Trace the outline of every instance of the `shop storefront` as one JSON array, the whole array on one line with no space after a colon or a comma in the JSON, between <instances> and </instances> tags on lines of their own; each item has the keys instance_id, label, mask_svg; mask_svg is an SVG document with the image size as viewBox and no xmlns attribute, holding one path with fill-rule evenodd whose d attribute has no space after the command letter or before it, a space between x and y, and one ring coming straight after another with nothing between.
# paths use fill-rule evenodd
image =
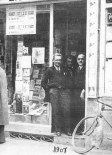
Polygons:
<instances>
[{"instance_id":1,"label":"shop storefront","mask_svg":"<svg viewBox=\"0 0 112 155\"><path fill-rule=\"evenodd\" d=\"M86 87L87 91L86 100L85 114L88 115L91 107L92 106L94 114L94 106L98 108L94 102L94 98L96 98L99 93L99 83L98 79L99 75L97 71L101 69L98 68L99 51L99 47L98 43L99 39L99 21L100 1L96 0L92 0L88 1L84 0L55 0L51 1L47 0L6 0L0 2L0 37L1 35L0 44L0 54L4 62L4 66L6 71L8 83L9 112L9 116L10 124L6 128L7 131L23 132L28 133L41 134L45 133L50 134L52 131L52 112L50 103L46 102L43 100L45 96L43 89L41 87L41 79L44 71L47 66L52 66L52 58L54 53L61 53L63 56L63 60L67 55L71 55L75 58L79 51L85 53L86 57Z\"/></svg>"},{"instance_id":2,"label":"shop storefront","mask_svg":"<svg viewBox=\"0 0 112 155\"><path fill-rule=\"evenodd\" d=\"M75 58L76 54L83 52L86 56L86 94L85 115L92 115L96 114L101 106L94 100L99 96L105 96L104 100L110 104L112 99L112 76L111 72L112 56L111 50L112 46L112 0L1 0L0 3L0 59L4 66L3 66L6 71L8 84L8 90L9 116L10 124L6 127L6 131L10 131L40 134L51 134L52 130L52 110L49 102L44 102L45 93L41 87L41 78L46 67L52 66L52 62L53 54L57 52L63 54L63 60L67 55L71 55ZM105 113L105 114L111 122L112 119L111 112ZM105 129L109 128L104 123Z\"/></svg>"}]
</instances>

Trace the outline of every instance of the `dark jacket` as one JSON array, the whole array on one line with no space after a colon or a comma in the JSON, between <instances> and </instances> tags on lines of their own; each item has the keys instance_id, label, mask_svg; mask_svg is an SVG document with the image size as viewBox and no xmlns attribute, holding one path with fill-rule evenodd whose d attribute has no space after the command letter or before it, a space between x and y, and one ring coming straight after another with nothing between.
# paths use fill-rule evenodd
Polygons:
<instances>
[{"instance_id":1,"label":"dark jacket","mask_svg":"<svg viewBox=\"0 0 112 155\"><path fill-rule=\"evenodd\" d=\"M72 89L70 88L74 85L73 84L71 80L67 74L65 69L63 68L60 69L60 72L57 71L54 66L52 67L48 67L50 68L46 69L43 75L42 82L41 80L41 85L44 89L46 93L47 94L48 94L50 89L52 88L63 89Z\"/></svg>"},{"instance_id":2,"label":"dark jacket","mask_svg":"<svg viewBox=\"0 0 112 155\"><path fill-rule=\"evenodd\" d=\"M55 68L56 67L50 67L46 69L44 73L42 78L41 85L44 89L45 90L52 88L58 88L62 86L61 82L62 80L62 70L60 70L60 74Z\"/></svg>"},{"instance_id":3,"label":"dark jacket","mask_svg":"<svg viewBox=\"0 0 112 155\"><path fill-rule=\"evenodd\" d=\"M76 89L80 89L81 90L85 89L85 65L80 71L78 66L78 68L77 68L75 73L74 80L74 88Z\"/></svg>"},{"instance_id":4,"label":"dark jacket","mask_svg":"<svg viewBox=\"0 0 112 155\"><path fill-rule=\"evenodd\" d=\"M75 68L68 68L67 65L64 69L65 81L65 87L71 89L75 88L74 87L73 83L75 74L74 69Z\"/></svg>"}]
</instances>

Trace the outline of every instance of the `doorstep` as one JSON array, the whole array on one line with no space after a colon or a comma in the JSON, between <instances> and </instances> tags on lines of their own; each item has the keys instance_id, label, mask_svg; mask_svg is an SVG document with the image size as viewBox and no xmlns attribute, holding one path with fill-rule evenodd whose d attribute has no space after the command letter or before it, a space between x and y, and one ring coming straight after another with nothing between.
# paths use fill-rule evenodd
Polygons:
<instances>
[{"instance_id":1,"label":"doorstep","mask_svg":"<svg viewBox=\"0 0 112 155\"><path fill-rule=\"evenodd\" d=\"M11 136L11 133L13 136L13 133L19 136L16 137L18 138L22 138L26 137L24 136L25 134L27 138L28 137L33 136L33 137L37 137L39 138L40 136L40 140L43 140L49 142L53 142L55 144L61 144L68 145L72 145L72 136L68 136L64 134L62 134L62 135L58 137L55 133L51 133L51 126L42 125L32 124L29 125L28 123L16 123L15 125L14 121L12 124L10 121L10 124L5 126L5 133L7 137ZM107 150L112 151L112 140L110 140L106 138L108 137L112 139L111 136L112 138L112 133L108 134L110 133L104 133L104 137L103 142L100 147L100 150ZM27 131L26 129L27 127ZM34 140L33 138L32 140Z\"/></svg>"},{"instance_id":2,"label":"doorstep","mask_svg":"<svg viewBox=\"0 0 112 155\"><path fill-rule=\"evenodd\" d=\"M72 136L68 136L64 134L62 134L62 135L58 137L58 135L57 137L55 133L54 138L54 143L58 144L71 145L72 145Z\"/></svg>"},{"instance_id":3,"label":"doorstep","mask_svg":"<svg viewBox=\"0 0 112 155\"><path fill-rule=\"evenodd\" d=\"M55 144L71 145L72 145L71 140L72 142L72 138L70 136L66 136L65 134L60 135L62 136L57 137L55 133L47 134L41 134L43 133L39 134L35 134L29 133L31 134L27 133L19 132L9 131L5 131L6 138L7 137L20 138L33 140L37 140L41 141L42 139L42 141L51 142Z\"/></svg>"},{"instance_id":4,"label":"doorstep","mask_svg":"<svg viewBox=\"0 0 112 155\"><path fill-rule=\"evenodd\" d=\"M51 139L53 143L60 144L71 145L72 138L70 137L72 136L68 136L64 134L62 134L62 135L58 137L55 133L51 133L51 125L34 124L27 123L11 122L10 121L9 125L6 125L5 128L5 133L6 137L10 137L10 135L19 135L17 136L18 138L21 134L21 137L32 137L32 135L36 137L38 137L46 139Z\"/></svg>"}]
</instances>

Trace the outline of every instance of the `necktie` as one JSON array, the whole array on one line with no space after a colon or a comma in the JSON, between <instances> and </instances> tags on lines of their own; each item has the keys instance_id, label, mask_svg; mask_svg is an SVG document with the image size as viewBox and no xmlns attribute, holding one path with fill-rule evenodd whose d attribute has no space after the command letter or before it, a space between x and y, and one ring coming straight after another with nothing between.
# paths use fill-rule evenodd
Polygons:
<instances>
[{"instance_id":1,"label":"necktie","mask_svg":"<svg viewBox=\"0 0 112 155\"><path fill-rule=\"evenodd\" d=\"M60 68L58 66L58 73L60 73Z\"/></svg>"},{"instance_id":2,"label":"necktie","mask_svg":"<svg viewBox=\"0 0 112 155\"><path fill-rule=\"evenodd\" d=\"M80 70L80 66L78 69L78 72L80 72L81 68Z\"/></svg>"}]
</instances>

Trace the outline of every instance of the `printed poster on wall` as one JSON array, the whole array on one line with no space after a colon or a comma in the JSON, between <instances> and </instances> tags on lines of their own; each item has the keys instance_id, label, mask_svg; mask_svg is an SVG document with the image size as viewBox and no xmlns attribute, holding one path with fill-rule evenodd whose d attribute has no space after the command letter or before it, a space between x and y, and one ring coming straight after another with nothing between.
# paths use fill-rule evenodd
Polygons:
<instances>
[{"instance_id":1,"label":"printed poster on wall","mask_svg":"<svg viewBox=\"0 0 112 155\"><path fill-rule=\"evenodd\" d=\"M32 64L44 64L45 56L45 48L43 47L35 47L37 48L32 48Z\"/></svg>"},{"instance_id":2,"label":"printed poster on wall","mask_svg":"<svg viewBox=\"0 0 112 155\"><path fill-rule=\"evenodd\" d=\"M6 35L13 35L28 34L36 34L36 6L31 6L29 7L18 7L14 8L13 6L13 8L11 7L7 8L6 13Z\"/></svg>"}]
</instances>

